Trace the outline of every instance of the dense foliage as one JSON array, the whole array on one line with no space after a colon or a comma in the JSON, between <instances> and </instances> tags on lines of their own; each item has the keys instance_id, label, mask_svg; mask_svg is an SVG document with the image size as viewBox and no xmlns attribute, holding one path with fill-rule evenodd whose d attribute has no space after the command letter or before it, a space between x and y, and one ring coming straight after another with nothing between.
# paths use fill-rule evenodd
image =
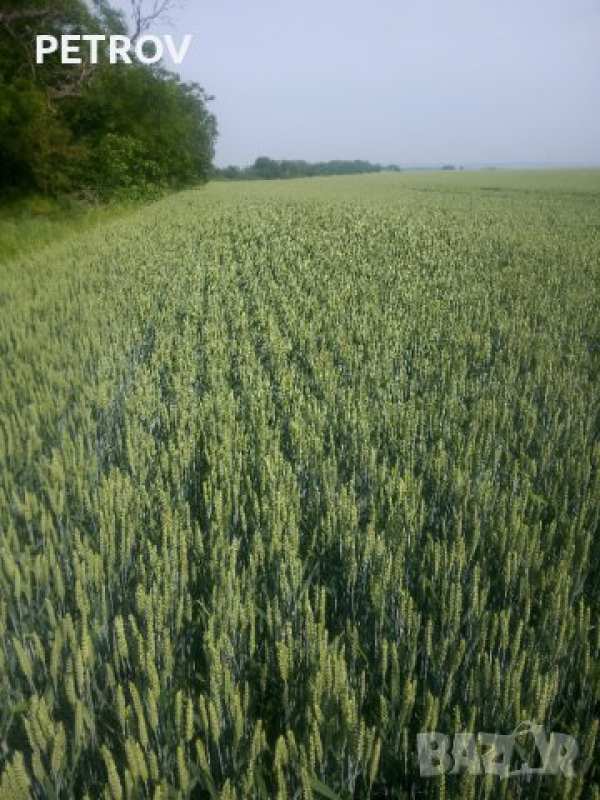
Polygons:
<instances>
[{"instance_id":1,"label":"dense foliage","mask_svg":"<svg viewBox=\"0 0 600 800\"><path fill-rule=\"evenodd\" d=\"M600 798L598 730L600 687L600 441L600 174L457 175L376 176L283 183L217 184L167 199L127 218L4 266L0 278L0 798L217 798L221 800L338 798ZM415 752L419 730L512 732L525 719L574 735L581 749L575 777L508 779L462 774L440 779L419 777Z\"/></svg>"},{"instance_id":2,"label":"dense foliage","mask_svg":"<svg viewBox=\"0 0 600 800\"><path fill-rule=\"evenodd\" d=\"M62 65L58 52L42 65L35 64L35 34L88 33L125 34L125 21L103 0L89 6L82 0L5 0L0 4L0 195L28 192L55 194L63 192L90 193L104 197L120 192L139 193L153 188L182 186L206 180L210 172L216 134L216 121L208 109L209 98L198 84L185 82L159 66L108 64L106 52L98 67L85 62L82 66Z\"/></svg>"},{"instance_id":3,"label":"dense foliage","mask_svg":"<svg viewBox=\"0 0 600 800\"><path fill-rule=\"evenodd\" d=\"M214 176L221 179L242 180L265 179L263 180L305 177L341 175L353 175L380 172L384 170L391 171L399 171L399 167L391 165L385 167L362 160L337 160L313 163L302 160L276 160L262 156L255 160L253 165L242 168L235 166L229 166L214 170Z\"/></svg>"}]
</instances>

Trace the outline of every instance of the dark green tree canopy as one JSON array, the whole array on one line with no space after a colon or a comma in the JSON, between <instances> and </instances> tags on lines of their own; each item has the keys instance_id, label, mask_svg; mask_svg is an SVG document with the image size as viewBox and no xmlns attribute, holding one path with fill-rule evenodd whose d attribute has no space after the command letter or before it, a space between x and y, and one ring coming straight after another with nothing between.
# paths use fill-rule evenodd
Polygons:
<instances>
[{"instance_id":1,"label":"dark green tree canopy","mask_svg":"<svg viewBox=\"0 0 600 800\"><path fill-rule=\"evenodd\" d=\"M159 66L111 64L103 57L97 66L85 61L80 65L62 65L57 53L42 65L35 64L35 34L88 33L127 34L125 18L105 0L96 0L89 6L82 0L2 0L0 7L0 194L31 191L54 193L82 190L104 196L121 190L134 191L160 186L175 187L206 180L210 173L217 131L215 118L208 108L210 98L198 84L182 82L179 77ZM144 17L141 3L135 3L133 40L145 30L154 16ZM159 2L152 7L155 14L168 4Z\"/></svg>"}]
</instances>

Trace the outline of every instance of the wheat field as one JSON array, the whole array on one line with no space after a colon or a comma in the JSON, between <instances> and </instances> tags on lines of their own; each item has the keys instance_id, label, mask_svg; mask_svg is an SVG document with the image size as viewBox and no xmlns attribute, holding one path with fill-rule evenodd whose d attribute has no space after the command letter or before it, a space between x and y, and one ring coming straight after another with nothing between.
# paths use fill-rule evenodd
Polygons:
<instances>
[{"instance_id":1,"label":"wheat field","mask_svg":"<svg viewBox=\"0 0 600 800\"><path fill-rule=\"evenodd\" d=\"M225 184L184 192L0 266L0 799L178 798L256 800L600 798L598 719L600 708L600 171L432 173ZM506 779L465 770L427 778L418 772L417 733L512 732L526 719L577 738L575 774Z\"/></svg>"}]
</instances>

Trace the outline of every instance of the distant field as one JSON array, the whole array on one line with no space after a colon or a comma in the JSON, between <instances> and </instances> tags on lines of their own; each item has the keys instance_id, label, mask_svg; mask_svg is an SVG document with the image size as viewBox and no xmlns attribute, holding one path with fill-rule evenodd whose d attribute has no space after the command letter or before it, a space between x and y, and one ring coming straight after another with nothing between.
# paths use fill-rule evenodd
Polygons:
<instances>
[{"instance_id":1,"label":"distant field","mask_svg":"<svg viewBox=\"0 0 600 800\"><path fill-rule=\"evenodd\" d=\"M177 195L24 256L6 258L0 271L0 798L182 798L232 800L474 798L600 798L600 182L600 172L489 172L410 174L216 184ZM460 774L429 778L419 774L418 732L511 734L525 720L575 737L579 752L570 775L567 755L557 777ZM541 764L528 736L510 768ZM470 756L473 769L486 767L479 750Z\"/></svg>"}]
</instances>

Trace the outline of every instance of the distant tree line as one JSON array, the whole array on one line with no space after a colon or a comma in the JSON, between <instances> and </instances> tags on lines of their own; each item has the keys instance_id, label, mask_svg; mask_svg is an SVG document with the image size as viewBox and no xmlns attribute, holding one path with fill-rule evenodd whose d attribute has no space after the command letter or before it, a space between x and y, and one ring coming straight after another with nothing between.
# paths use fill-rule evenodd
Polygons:
<instances>
[{"instance_id":1,"label":"distant tree line","mask_svg":"<svg viewBox=\"0 0 600 800\"><path fill-rule=\"evenodd\" d=\"M199 84L182 82L178 76L160 66L109 64L106 52L97 66L86 61L84 53L82 65L62 65L58 52L39 67L35 58L35 34L129 34L134 42L168 7L172 0L153 0L146 15L144 0L133 0L134 30L129 31L124 16L104 0L4 0L0 4L0 197L20 193L88 193L102 197L121 192L138 193L157 188L173 188L206 180L210 175L217 131L215 116L207 109L210 98Z\"/></svg>"},{"instance_id":2,"label":"distant tree line","mask_svg":"<svg viewBox=\"0 0 600 800\"><path fill-rule=\"evenodd\" d=\"M400 171L399 167L395 165L384 166L361 160L336 160L312 163L304 160L276 160L262 156L255 160L253 165L243 168L235 166L228 166L224 168L215 168L214 177L218 179L239 180L266 179L280 179L319 176L348 175L366 173L376 173L384 171Z\"/></svg>"}]
</instances>

